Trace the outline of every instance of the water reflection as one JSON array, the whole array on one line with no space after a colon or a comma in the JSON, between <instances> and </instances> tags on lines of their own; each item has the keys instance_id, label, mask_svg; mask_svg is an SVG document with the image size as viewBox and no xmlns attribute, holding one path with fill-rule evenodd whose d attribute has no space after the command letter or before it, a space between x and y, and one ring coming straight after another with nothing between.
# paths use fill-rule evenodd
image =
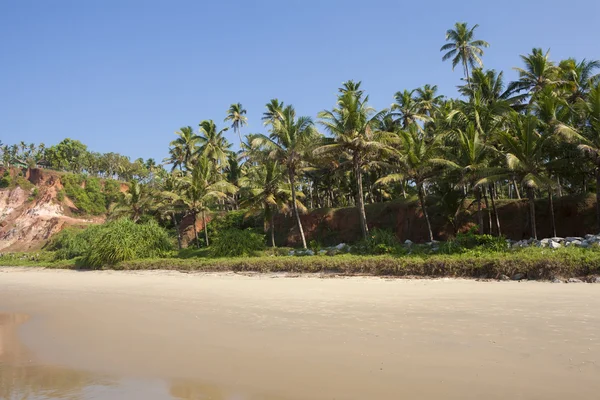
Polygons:
<instances>
[{"instance_id":1,"label":"water reflection","mask_svg":"<svg viewBox=\"0 0 600 400\"><path fill-rule=\"evenodd\" d=\"M212 385L182 380L172 381L156 380L122 379L51 365L41 365L36 362L33 354L18 339L18 327L29 319L27 315L0 313L0 400L45 400L54 399L58 400L83 399L106 400L118 398L152 400L192 400L201 399L224 400L275 400L275 397L252 396Z\"/></svg>"}]
</instances>

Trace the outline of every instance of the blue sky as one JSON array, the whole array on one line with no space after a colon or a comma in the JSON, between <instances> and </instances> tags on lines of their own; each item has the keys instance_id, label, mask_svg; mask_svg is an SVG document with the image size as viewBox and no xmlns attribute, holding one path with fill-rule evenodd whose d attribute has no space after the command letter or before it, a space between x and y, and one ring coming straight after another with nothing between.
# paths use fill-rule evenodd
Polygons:
<instances>
[{"instance_id":1,"label":"blue sky","mask_svg":"<svg viewBox=\"0 0 600 400\"><path fill-rule=\"evenodd\" d=\"M449 63L442 63L439 49L444 43L445 31L458 21L479 24L478 37L492 43L484 57L485 67L505 71L508 78L516 77L512 67L520 65L519 55L530 52L532 47L551 48L552 58L600 58L597 18L600 13L600 0L537 1L414 1L227 1L39 0L0 0L0 140L6 143L27 142L54 144L66 137L78 139L97 152L117 151L128 156L163 159L176 130L188 124L196 128L202 119L213 119L221 127L229 104L240 101L248 111L249 124L242 133L264 131L260 119L265 103L275 97L295 106L299 114L313 116L319 111L333 106L338 86L347 79L362 80L374 107L389 107L396 91L436 83L444 95L455 95L461 76L460 68L453 72ZM238 143L231 129L227 134L231 142Z\"/></svg>"}]
</instances>

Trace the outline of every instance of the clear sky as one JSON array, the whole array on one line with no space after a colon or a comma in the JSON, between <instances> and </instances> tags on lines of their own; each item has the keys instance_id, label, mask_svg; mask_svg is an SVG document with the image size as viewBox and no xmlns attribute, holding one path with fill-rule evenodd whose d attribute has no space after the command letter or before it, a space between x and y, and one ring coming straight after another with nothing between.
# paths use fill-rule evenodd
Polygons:
<instances>
[{"instance_id":1,"label":"clear sky","mask_svg":"<svg viewBox=\"0 0 600 400\"><path fill-rule=\"evenodd\" d=\"M248 111L249 125L241 133L262 132L261 116L266 102L276 97L295 106L299 114L311 116L334 105L337 88L347 79L362 80L375 108L389 107L396 91L436 83L444 95L454 95L462 73L459 68L453 72L449 63L442 63L439 49L444 43L445 31L458 21L481 24L476 36L491 43L484 57L485 67L506 71L507 78L516 77L512 67L520 65L519 55L528 53L534 47L551 48L552 58L600 58L600 39L598 27L600 0L557 0L369 1L344 0L297 1L69 0L0 0L0 140L6 143L27 142L54 144L66 137L78 139L97 152L115 151L129 156L161 159L167 155L168 143L175 137L173 132L188 124L196 128L202 119L214 119L221 127L229 104L240 101ZM231 129L227 134L231 142L238 143Z\"/></svg>"}]
</instances>

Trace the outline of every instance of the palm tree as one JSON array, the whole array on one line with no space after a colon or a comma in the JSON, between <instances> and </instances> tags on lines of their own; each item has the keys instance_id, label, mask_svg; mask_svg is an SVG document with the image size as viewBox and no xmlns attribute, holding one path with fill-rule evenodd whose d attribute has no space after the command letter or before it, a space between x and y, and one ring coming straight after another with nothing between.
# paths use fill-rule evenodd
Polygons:
<instances>
[{"instance_id":1,"label":"palm tree","mask_svg":"<svg viewBox=\"0 0 600 400\"><path fill-rule=\"evenodd\" d=\"M300 218L296 187L296 180L303 171L306 166L306 161L307 155L315 143L317 135L313 122L309 117L296 117L295 109L291 105L287 105L283 110L280 117L272 121L271 133L268 137L262 134L253 135L252 146L264 146L269 149L271 158L278 161L286 170L291 189L292 201L292 205L302 242L303 248L307 248L304 232Z\"/></svg>"},{"instance_id":2,"label":"palm tree","mask_svg":"<svg viewBox=\"0 0 600 400\"><path fill-rule=\"evenodd\" d=\"M240 144L243 144L241 133L241 128L246 125L248 121L246 115L245 117L247 111L243 107L241 103L234 103L236 104L231 104L228 110L228 114L224 121L231 121L233 130L239 135Z\"/></svg>"},{"instance_id":3,"label":"palm tree","mask_svg":"<svg viewBox=\"0 0 600 400\"><path fill-rule=\"evenodd\" d=\"M155 193L146 185L141 184L135 180L130 180L128 188L119 202L112 207L109 213L109 219L114 220L124 217L130 218L133 222L138 222L144 215L148 215L155 212L159 204L159 196Z\"/></svg>"},{"instance_id":4,"label":"palm tree","mask_svg":"<svg viewBox=\"0 0 600 400\"><path fill-rule=\"evenodd\" d=\"M596 183L596 209L598 230L600 227L600 81L597 81L591 88L586 101L582 104L581 108L587 122L585 126L579 131L565 124L560 124L557 128L558 131L569 138L575 138L579 143L578 147L581 152L589 157L594 164Z\"/></svg>"},{"instance_id":5,"label":"palm tree","mask_svg":"<svg viewBox=\"0 0 600 400\"><path fill-rule=\"evenodd\" d=\"M240 179L240 184L241 190L245 192L247 196L242 204L252 211L262 211L264 216L264 229L265 235L270 228L271 242L272 247L275 248L275 232L274 217L277 212L287 212L289 208L288 205L291 198L291 190L290 185L284 183L285 173L277 161L267 157L263 157L263 161L250 169L246 175Z\"/></svg>"},{"instance_id":6,"label":"palm tree","mask_svg":"<svg viewBox=\"0 0 600 400\"><path fill-rule=\"evenodd\" d=\"M374 109L368 105L368 96L363 98L363 92L359 90L360 82L348 81L340 91L337 106L331 111L323 111L318 114L321 123L329 133L333 134L335 142L331 144L327 144L316 149L315 154L335 153L342 154L347 158L355 175L357 191L356 196L356 203L359 213L362 233L364 238L368 238L368 228L364 203L364 198L362 176L364 169L377 158L373 156L388 148L382 142L382 138L386 134L377 130L381 120L388 110L384 110L376 113Z\"/></svg>"},{"instance_id":7,"label":"palm tree","mask_svg":"<svg viewBox=\"0 0 600 400\"><path fill-rule=\"evenodd\" d=\"M432 117L435 110L443 100L444 96L437 94L438 89L437 85L431 85L427 84L422 87L415 89L416 94L415 99L418 105L418 113L430 117Z\"/></svg>"},{"instance_id":8,"label":"palm tree","mask_svg":"<svg viewBox=\"0 0 600 400\"><path fill-rule=\"evenodd\" d=\"M285 108L284 103L275 98L270 100L271 101L264 106L268 110L264 113L262 118L264 126L272 125L274 120L280 119L283 109Z\"/></svg>"},{"instance_id":9,"label":"palm tree","mask_svg":"<svg viewBox=\"0 0 600 400\"><path fill-rule=\"evenodd\" d=\"M379 179L375 184L383 185L395 182L401 182L405 180L413 181L416 185L420 205L427 224L429 239L432 243L434 239L428 212L427 211L424 184L439 173L439 166L444 162L438 157L441 146L441 136L431 139L427 138L419 131L415 125L411 125L408 130L400 130L393 151L390 164L394 172Z\"/></svg>"},{"instance_id":10,"label":"palm tree","mask_svg":"<svg viewBox=\"0 0 600 400\"><path fill-rule=\"evenodd\" d=\"M213 120L204 120L199 124L200 128L200 134L198 138L199 146L197 152L207 157L211 162L215 168L216 172L220 172L227 167L231 144L226 139L223 134L228 128L218 130Z\"/></svg>"},{"instance_id":11,"label":"palm tree","mask_svg":"<svg viewBox=\"0 0 600 400\"><path fill-rule=\"evenodd\" d=\"M417 122L428 122L432 120L423 108L423 104L416 100L413 96L415 90L411 91L405 90L403 91L398 91L394 96L395 102L391 107L391 114L398 117L400 124L399 124L403 129L407 129L411 125Z\"/></svg>"},{"instance_id":12,"label":"palm tree","mask_svg":"<svg viewBox=\"0 0 600 400\"><path fill-rule=\"evenodd\" d=\"M481 58L484 53L483 48L489 47L489 43L483 40L474 40L475 32L479 25L475 25L469 30L467 23L456 23L454 27L446 32L446 40L448 43L441 47L440 51L446 52L442 59L444 61L452 59L453 70L461 62L468 85L470 81L469 66L473 68L477 65L482 68L483 64Z\"/></svg>"},{"instance_id":13,"label":"palm tree","mask_svg":"<svg viewBox=\"0 0 600 400\"><path fill-rule=\"evenodd\" d=\"M541 91L547 86L553 86L565 83L560 78L559 74L560 70L549 58L549 50L545 53L539 48L534 48L531 54L520 56L525 65L524 68L514 68L519 74L519 79L508 86L510 91L525 91L531 96L530 103L531 105L535 99L536 94Z\"/></svg>"},{"instance_id":14,"label":"palm tree","mask_svg":"<svg viewBox=\"0 0 600 400\"><path fill-rule=\"evenodd\" d=\"M582 61L578 62L572 58L560 62L559 67L562 77L567 89L570 93L569 97L569 101L572 105L579 101L584 101L589 91L600 79L600 74L594 74L594 71L600 68L600 61L583 59Z\"/></svg>"},{"instance_id":15,"label":"palm tree","mask_svg":"<svg viewBox=\"0 0 600 400\"><path fill-rule=\"evenodd\" d=\"M178 165L188 168L192 160L196 153L199 137L193 132L193 128L189 126L183 127L178 131L174 133L179 136L169 144L174 148L178 148L178 150L174 150L172 154L181 154L182 159L182 163ZM177 159L175 160L178 162L180 161Z\"/></svg>"},{"instance_id":16,"label":"palm tree","mask_svg":"<svg viewBox=\"0 0 600 400\"><path fill-rule=\"evenodd\" d=\"M206 246L209 246L209 242L205 212L209 209L210 202L215 200L224 199L230 194L235 193L237 189L234 185L222 179L219 175L215 174L214 170L208 157L200 155L189 175L182 178L183 182L182 189L180 196L187 208L189 213L193 216L193 225L196 242L199 248L198 234L196 226L197 215L201 212L204 229Z\"/></svg>"},{"instance_id":17,"label":"palm tree","mask_svg":"<svg viewBox=\"0 0 600 400\"><path fill-rule=\"evenodd\" d=\"M537 240L537 234L535 214L535 189L550 189L555 183L545 175L548 169L548 161L546 155L546 146L552 135L541 135L538 130L540 125L537 117L533 115L521 115L515 113L511 118L510 129L500 132L498 138L506 155L506 162L508 169L517 173L520 177L523 185L527 190L529 200L530 212L531 233L533 238ZM491 178L487 178L479 183L485 183Z\"/></svg>"}]
</instances>

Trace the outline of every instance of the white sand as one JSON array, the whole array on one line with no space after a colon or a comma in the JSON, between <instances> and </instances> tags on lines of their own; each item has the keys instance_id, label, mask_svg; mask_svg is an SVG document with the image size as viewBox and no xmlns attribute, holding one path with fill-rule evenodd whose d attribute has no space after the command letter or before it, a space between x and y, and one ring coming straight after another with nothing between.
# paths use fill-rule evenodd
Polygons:
<instances>
[{"instance_id":1,"label":"white sand","mask_svg":"<svg viewBox=\"0 0 600 400\"><path fill-rule=\"evenodd\" d=\"M196 399L211 393L236 393L232 395L215 394L213 398L246 399L594 399L600 398L600 284L555 284L535 282L479 282L463 280L385 280L377 278L320 279L313 277L283 278L272 275L244 276L232 274L185 274L174 272L85 272L0 268L0 311L30 314L18 338L28 349L32 362L80 371L111 374L126 379L162 380L169 383L172 398Z\"/></svg>"}]
</instances>

